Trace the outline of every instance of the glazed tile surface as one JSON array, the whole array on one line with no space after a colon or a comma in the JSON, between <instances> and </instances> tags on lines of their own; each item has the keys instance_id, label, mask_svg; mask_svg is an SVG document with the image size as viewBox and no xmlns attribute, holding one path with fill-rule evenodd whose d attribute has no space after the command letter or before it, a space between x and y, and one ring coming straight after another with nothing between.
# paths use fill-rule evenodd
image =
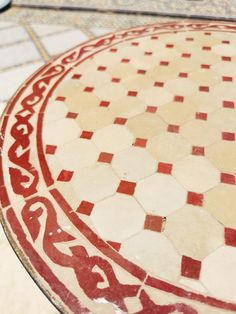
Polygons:
<instances>
[{"instance_id":1,"label":"glazed tile surface","mask_svg":"<svg viewBox=\"0 0 236 314\"><path fill-rule=\"evenodd\" d=\"M222 23L167 23L135 28L106 35L82 44L59 56L44 66L24 84L9 104L1 122L1 167L1 219L8 237L23 263L41 288L63 313L157 313L216 314L236 312L236 232L235 125L236 29L234 25ZM57 53L51 41L47 45L48 32L35 24L35 31L43 34L45 47L49 54ZM64 27L60 38L76 31ZM28 37L19 29L26 50ZM32 50L29 57L35 60L40 57ZM86 37L77 31L78 43ZM52 32L62 31L54 26Z\"/></svg>"}]
</instances>

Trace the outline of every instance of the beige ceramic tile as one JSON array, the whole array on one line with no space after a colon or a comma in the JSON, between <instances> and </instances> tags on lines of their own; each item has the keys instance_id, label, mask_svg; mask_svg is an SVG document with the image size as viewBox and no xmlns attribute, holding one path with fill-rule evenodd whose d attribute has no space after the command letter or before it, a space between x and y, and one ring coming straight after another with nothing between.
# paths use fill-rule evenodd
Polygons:
<instances>
[{"instance_id":1,"label":"beige ceramic tile","mask_svg":"<svg viewBox=\"0 0 236 314\"><path fill-rule=\"evenodd\" d=\"M114 119L113 115L109 112L107 108L103 107L94 107L94 103L92 108L88 110L83 111L85 112L81 112L77 118L77 120L80 126L83 130L94 131L104 127L107 126L112 123Z\"/></svg>"},{"instance_id":2,"label":"beige ceramic tile","mask_svg":"<svg viewBox=\"0 0 236 314\"><path fill-rule=\"evenodd\" d=\"M108 126L98 130L94 133L93 139L94 143L98 146L101 151L106 152L113 153L117 153L128 147L132 145L133 141L133 136L126 127L121 125L116 124L112 124Z\"/></svg>"},{"instance_id":3,"label":"beige ceramic tile","mask_svg":"<svg viewBox=\"0 0 236 314\"><path fill-rule=\"evenodd\" d=\"M165 88L169 91L174 95L179 95L184 96L189 95L197 91L198 89L198 87L196 83L194 83L194 80L186 78L178 78L170 80L165 84Z\"/></svg>"},{"instance_id":4,"label":"beige ceramic tile","mask_svg":"<svg viewBox=\"0 0 236 314\"><path fill-rule=\"evenodd\" d=\"M211 144L215 142L221 138L221 135L219 130L213 125L205 121L201 120L195 120L188 122L180 128L180 134L189 141L192 145L197 146L206 146Z\"/></svg>"},{"instance_id":5,"label":"beige ceramic tile","mask_svg":"<svg viewBox=\"0 0 236 314\"><path fill-rule=\"evenodd\" d=\"M235 173L236 171L236 166L235 162L236 158L236 149L235 142L227 141L219 141L206 148L206 156L211 162L216 167L223 172Z\"/></svg>"},{"instance_id":6,"label":"beige ceramic tile","mask_svg":"<svg viewBox=\"0 0 236 314\"><path fill-rule=\"evenodd\" d=\"M154 114L146 112L129 119L126 125L135 138L141 138L148 139L162 132L166 129L166 124L155 114Z\"/></svg>"},{"instance_id":7,"label":"beige ceramic tile","mask_svg":"<svg viewBox=\"0 0 236 314\"><path fill-rule=\"evenodd\" d=\"M76 139L79 135L80 133L80 129L77 123L72 119L68 119L64 118L66 119L60 119L46 125L44 129L43 130L43 141L49 145L60 145L71 141L72 140ZM61 133L61 130L63 130L63 133ZM60 136L57 135L60 134Z\"/></svg>"},{"instance_id":8,"label":"beige ceramic tile","mask_svg":"<svg viewBox=\"0 0 236 314\"><path fill-rule=\"evenodd\" d=\"M97 203L93 209L91 216L91 218L98 232L102 238L112 241L116 242L120 242L141 231L143 227L145 216L144 211L134 198L123 194L117 194Z\"/></svg>"},{"instance_id":9,"label":"beige ceramic tile","mask_svg":"<svg viewBox=\"0 0 236 314\"><path fill-rule=\"evenodd\" d=\"M159 161L170 163L171 163L184 157L191 153L191 145L184 139L178 134L174 133L169 133L165 132L153 137L148 141L147 145L147 149L152 155L155 158Z\"/></svg>"},{"instance_id":10,"label":"beige ceramic tile","mask_svg":"<svg viewBox=\"0 0 236 314\"><path fill-rule=\"evenodd\" d=\"M234 110L226 108L222 108L209 115L208 120L211 124L216 126L217 128L223 132L232 132L232 133L236 132L236 123L235 125L236 117L236 110Z\"/></svg>"},{"instance_id":11,"label":"beige ceramic tile","mask_svg":"<svg viewBox=\"0 0 236 314\"><path fill-rule=\"evenodd\" d=\"M221 184L204 194L206 195L204 196L205 200L205 207L209 212L214 217L221 223L225 226L227 227L236 228L236 217L235 213L236 209L236 204L235 199L236 187L233 185Z\"/></svg>"},{"instance_id":12,"label":"beige ceramic tile","mask_svg":"<svg viewBox=\"0 0 236 314\"><path fill-rule=\"evenodd\" d=\"M220 181L220 174L218 170L204 157L200 156L195 156L191 155L174 163L172 173L179 183L181 183L188 191L192 191L202 193L217 185Z\"/></svg>"},{"instance_id":13,"label":"beige ceramic tile","mask_svg":"<svg viewBox=\"0 0 236 314\"><path fill-rule=\"evenodd\" d=\"M149 87L151 88L141 90L138 94L138 96L145 104L151 106L158 106L158 107L170 102L173 98L173 94L164 89L156 87Z\"/></svg>"},{"instance_id":14,"label":"beige ceramic tile","mask_svg":"<svg viewBox=\"0 0 236 314\"><path fill-rule=\"evenodd\" d=\"M127 98L126 96L114 102L111 102L109 106L109 110L115 117L119 117L130 118L142 113L145 111L147 106L138 98L136 97L129 97Z\"/></svg>"},{"instance_id":15,"label":"beige ceramic tile","mask_svg":"<svg viewBox=\"0 0 236 314\"><path fill-rule=\"evenodd\" d=\"M134 236L127 240L122 244L120 252L130 260L143 267L148 271L154 274L158 274L162 278L173 281L177 280L180 271L180 267L181 259L169 240L162 234L146 230L143 230L142 232Z\"/></svg>"},{"instance_id":16,"label":"beige ceramic tile","mask_svg":"<svg viewBox=\"0 0 236 314\"><path fill-rule=\"evenodd\" d=\"M127 94L127 90L120 84L115 84L111 82L107 84L103 84L101 87L95 88L94 92L96 96L98 96L101 100L108 101L116 101L121 98L125 96ZM109 90L109 93L106 92Z\"/></svg>"},{"instance_id":17,"label":"beige ceramic tile","mask_svg":"<svg viewBox=\"0 0 236 314\"><path fill-rule=\"evenodd\" d=\"M115 155L112 162L112 166L116 172L122 180L133 181L137 181L143 178L155 173L157 167L157 163L153 157L145 150L142 148L132 146L122 151Z\"/></svg>"},{"instance_id":18,"label":"beige ceramic tile","mask_svg":"<svg viewBox=\"0 0 236 314\"><path fill-rule=\"evenodd\" d=\"M92 165L97 161L99 155L99 151L98 149L93 142L88 140L84 139L77 138L67 143L63 146L59 146L56 151L56 156L63 168L63 169L68 170L74 170Z\"/></svg>"},{"instance_id":19,"label":"beige ceramic tile","mask_svg":"<svg viewBox=\"0 0 236 314\"><path fill-rule=\"evenodd\" d=\"M98 163L86 168L81 169L77 172L74 175L71 182L73 187L76 194L79 199L88 201L93 203L103 199L110 196L116 192L118 186L120 181L112 169L110 165Z\"/></svg>"},{"instance_id":20,"label":"beige ceramic tile","mask_svg":"<svg viewBox=\"0 0 236 314\"><path fill-rule=\"evenodd\" d=\"M158 113L161 118L165 120L168 124L181 125L190 120L194 118L196 110L196 108L192 103L188 101L184 102L171 102L159 108Z\"/></svg>"},{"instance_id":21,"label":"beige ceramic tile","mask_svg":"<svg viewBox=\"0 0 236 314\"><path fill-rule=\"evenodd\" d=\"M171 175L161 174L155 174L138 182L135 192L135 196L137 199L148 213L154 213L158 215L165 216L176 210L180 208L185 204L186 200L186 191Z\"/></svg>"},{"instance_id":22,"label":"beige ceramic tile","mask_svg":"<svg viewBox=\"0 0 236 314\"><path fill-rule=\"evenodd\" d=\"M200 207L187 205L184 207L176 211L168 216L164 232L171 241L178 252L182 255L188 256L192 258L197 260L201 260L213 252L219 247L224 244L224 230L223 226L206 211ZM209 238L209 234L211 235Z\"/></svg>"},{"instance_id":23,"label":"beige ceramic tile","mask_svg":"<svg viewBox=\"0 0 236 314\"><path fill-rule=\"evenodd\" d=\"M236 271L235 267L236 259L236 247L225 247L220 248L210 255L206 257L202 264L201 275L201 280L206 287L213 295L221 299L225 299L229 301L234 302L236 295Z\"/></svg>"}]
</instances>

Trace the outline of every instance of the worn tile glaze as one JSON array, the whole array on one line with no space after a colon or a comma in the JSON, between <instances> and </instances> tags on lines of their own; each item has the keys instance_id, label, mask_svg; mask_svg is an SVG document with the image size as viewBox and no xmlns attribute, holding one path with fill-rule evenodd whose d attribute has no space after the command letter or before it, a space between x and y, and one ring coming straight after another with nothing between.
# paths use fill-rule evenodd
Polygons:
<instances>
[{"instance_id":1,"label":"worn tile glaze","mask_svg":"<svg viewBox=\"0 0 236 314\"><path fill-rule=\"evenodd\" d=\"M1 130L1 164L4 169L1 173L1 218L7 233L20 258L38 284L63 313L180 313L235 313L236 274L235 171L234 161L235 149L235 82L236 26L222 23L166 23L132 29L107 35L83 44L63 54L46 65L27 81L11 101L2 119Z\"/></svg>"}]
</instances>

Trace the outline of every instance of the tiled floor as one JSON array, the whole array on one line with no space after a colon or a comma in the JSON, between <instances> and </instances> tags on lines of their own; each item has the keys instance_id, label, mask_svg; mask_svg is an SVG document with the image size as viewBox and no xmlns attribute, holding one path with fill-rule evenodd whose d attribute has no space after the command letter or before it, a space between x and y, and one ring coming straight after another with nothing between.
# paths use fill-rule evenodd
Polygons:
<instances>
[{"instance_id":1,"label":"tiled floor","mask_svg":"<svg viewBox=\"0 0 236 314\"><path fill-rule=\"evenodd\" d=\"M236 34L234 25L215 23L180 23L143 27L94 40L62 55L25 85L17 97L11 113L5 112L6 138L2 148L3 163L10 171L4 171L1 193L2 215L16 249L20 248L23 261L38 282L64 312L86 313L85 306L93 313L156 313L223 314L236 312L236 283L235 156L235 78ZM2 23L0 33L5 34L0 51L5 61L1 64L3 85L0 101L5 104L13 90L47 59L94 35L98 35L113 29L78 29L68 26L26 24L18 25ZM56 313L39 293L36 305L4 301L8 313L21 313L20 306L30 313L33 307L41 313ZM16 42L8 37L13 28L17 30ZM21 285L13 287L19 297ZM3 242L3 254L10 248ZM12 272L11 278L20 278Z\"/></svg>"}]
</instances>

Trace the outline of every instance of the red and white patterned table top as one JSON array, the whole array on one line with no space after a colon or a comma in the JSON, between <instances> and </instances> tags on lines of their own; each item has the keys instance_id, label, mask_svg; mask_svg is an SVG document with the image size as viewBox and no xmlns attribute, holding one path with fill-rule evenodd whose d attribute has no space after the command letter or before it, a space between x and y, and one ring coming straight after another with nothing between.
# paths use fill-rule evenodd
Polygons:
<instances>
[{"instance_id":1,"label":"red and white patterned table top","mask_svg":"<svg viewBox=\"0 0 236 314\"><path fill-rule=\"evenodd\" d=\"M12 246L33 278L55 305L64 313L152 313L219 314L236 312L236 147L235 143L236 123L235 103L236 99L236 25L218 23L170 23L145 26L106 35L83 44L65 53L44 66L23 85L9 104L1 122L1 221Z\"/></svg>"}]
</instances>

